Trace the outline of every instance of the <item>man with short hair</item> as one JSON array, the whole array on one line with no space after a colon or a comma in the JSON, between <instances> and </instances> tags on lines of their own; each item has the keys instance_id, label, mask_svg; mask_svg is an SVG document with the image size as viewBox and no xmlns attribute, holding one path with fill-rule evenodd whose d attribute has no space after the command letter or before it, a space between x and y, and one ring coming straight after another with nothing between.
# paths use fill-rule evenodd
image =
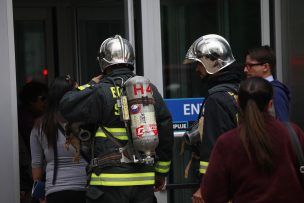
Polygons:
<instances>
[{"instance_id":1,"label":"man with short hair","mask_svg":"<svg viewBox=\"0 0 304 203\"><path fill-rule=\"evenodd\" d=\"M274 92L273 104L274 108L270 111L276 118L282 121L288 121L289 115L289 111L290 93L287 87L282 83L274 78L272 72L274 71L276 64L276 57L274 51L267 45L263 46L260 46L252 48L247 51L246 57L246 61L244 67L244 71L248 78L249 77L256 76L261 77L267 80L272 84Z\"/></svg>"}]
</instances>

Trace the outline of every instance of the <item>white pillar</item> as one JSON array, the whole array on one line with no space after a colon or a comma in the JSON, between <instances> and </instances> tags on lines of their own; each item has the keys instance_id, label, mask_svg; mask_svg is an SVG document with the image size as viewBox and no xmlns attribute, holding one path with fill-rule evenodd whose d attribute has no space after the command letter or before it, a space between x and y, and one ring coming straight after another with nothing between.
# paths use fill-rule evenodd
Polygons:
<instances>
[{"instance_id":1,"label":"white pillar","mask_svg":"<svg viewBox=\"0 0 304 203\"><path fill-rule=\"evenodd\" d=\"M270 45L270 19L269 4L269 0L262 0L260 1L261 7L261 37L262 45Z\"/></svg>"},{"instance_id":2,"label":"white pillar","mask_svg":"<svg viewBox=\"0 0 304 203\"><path fill-rule=\"evenodd\" d=\"M136 52L135 47L135 39L134 22L134 6L133 0L124 0L125 16L125 27L126 37L130 42L133 46L135 54ZM136 67L134 67L134 71L136 74Z\"/></svg>"},{"instance_id":3,"label":"white pillar","mask_svg":"<svg viewBox=\"0 0 304 203\"><path fill-rule=\"evenodd\" d=\"M144 76L150 79L153 84L155 84L161 94L163 95L163 81L162 60L161 37L161 33L160 10L160 0L141 0L142 31L143 51L143 60Z\"/></svg>"},{"instance_id":4,"label":"white pillar","mask_svg":"<svg viewBox=\"0 0 304 203\"><path fill-rule=\"evenodd\" d=\"M281 0L276 0L275 2L274 0L275 9L274 7L275 23L275 44L276 62L276 71L277 79L283 82L283 65L282 42L282 36L281 34L282 30L281 25L282 21L281 16Z\"/></svg>"},{"instance_id":5,"label":"white pillar","mask_svg":"<svg viewBox=\"0 0 304 203\"><path fill-rule=\"evenodd\" d=\"M12 0L0 0L0 68L1 72L0 77L0 115L1 119L0 126L1 131L0 138L0 160L1 164L0 171L0 203L19 203L19 171L18 138L17 110L16 87L15 55L14 46L13 14L12 4Z\"/></svg>"}]
</instances>

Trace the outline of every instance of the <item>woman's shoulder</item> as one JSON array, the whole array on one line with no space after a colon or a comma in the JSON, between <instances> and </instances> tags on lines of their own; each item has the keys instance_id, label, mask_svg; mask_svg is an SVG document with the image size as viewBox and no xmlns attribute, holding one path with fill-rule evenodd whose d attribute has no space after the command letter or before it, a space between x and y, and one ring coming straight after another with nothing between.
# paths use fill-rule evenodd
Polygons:
<instances>
[{"instance_id":1,"label":"woman's shoulder","mask_svg":"<svg viewBox=\"0 0 304 203\"><path fill-rule=\"evenodd\" d=\"M218 138L217 143L219 143L221 145L225 145L229 146L230 145L234 145L238 143L239 143L239 135L238 137L239 132L239 128L234 128L225 132Z\"/></svg>"}]
</instances>

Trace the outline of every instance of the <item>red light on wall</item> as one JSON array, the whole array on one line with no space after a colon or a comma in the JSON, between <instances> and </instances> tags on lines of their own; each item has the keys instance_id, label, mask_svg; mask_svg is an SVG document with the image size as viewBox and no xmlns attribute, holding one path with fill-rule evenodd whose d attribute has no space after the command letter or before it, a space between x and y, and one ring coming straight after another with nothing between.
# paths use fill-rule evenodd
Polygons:
<instances>
[{"instance_id":1,"label":"red light on wall","mask_svg":"<svg viewBox=\"0 0 304 203\"><path fill-rule=\"evenodd\" d=\"M44 75L42 76L47 76L48 74L48 70L47 69L43 69L42 74Z\"/></svg>"}]
</instances>

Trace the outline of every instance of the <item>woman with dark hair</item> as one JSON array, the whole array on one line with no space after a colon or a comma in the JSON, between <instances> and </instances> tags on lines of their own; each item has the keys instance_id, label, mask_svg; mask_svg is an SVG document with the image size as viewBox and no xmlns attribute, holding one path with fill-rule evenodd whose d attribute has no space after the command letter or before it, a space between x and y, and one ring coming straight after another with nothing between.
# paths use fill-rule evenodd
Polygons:
<instances>
[{"instance_id":1,"label":"woman with dark hair","mask_svg":"<svg viewBox=\"0 0 304 203\"><path fill-rule=\"evenodd\" d=\"M45 194L47 203L85 203L86 169L87 162L81 157L79 161L73 161L75 153L75 148L69 146L69 150L64 148L66 140L64 133L64 129L66 122L59 112L58 110L59 102L63 95L67 92L77 87L77 83L68 75L64 77L58 77L54 80L49 89L48 102L48 106L46 112L42 117L38 119L31 133L31 144L32 166L32 172L34 181L37 180L41 180L45 174Z\"/></svg>"},{"instance_id":2,"label":"woman with dark hair","mask_svg":"<svg viewBox=\"0 0 304 203\"><path fill-rule=\"evenodd\" d=\"M217 141L212 153L206 175L204 177L201 190L205 203L225 203L232 200L233 203L244 202L248 203L253 202L304 202L304 188L299 175L299 170L296 166L296 156L287 129L283 123L277 120L268 113L268 110L272 105L273 90L271 84L265 79L258 77L252 77L242 82L240 86L238 100L240 111L240 122L238 127L223 134ZM299 138L301 145L304 146L304 133L297 125L291 124Z\"/></svg>"}]
</instances>

